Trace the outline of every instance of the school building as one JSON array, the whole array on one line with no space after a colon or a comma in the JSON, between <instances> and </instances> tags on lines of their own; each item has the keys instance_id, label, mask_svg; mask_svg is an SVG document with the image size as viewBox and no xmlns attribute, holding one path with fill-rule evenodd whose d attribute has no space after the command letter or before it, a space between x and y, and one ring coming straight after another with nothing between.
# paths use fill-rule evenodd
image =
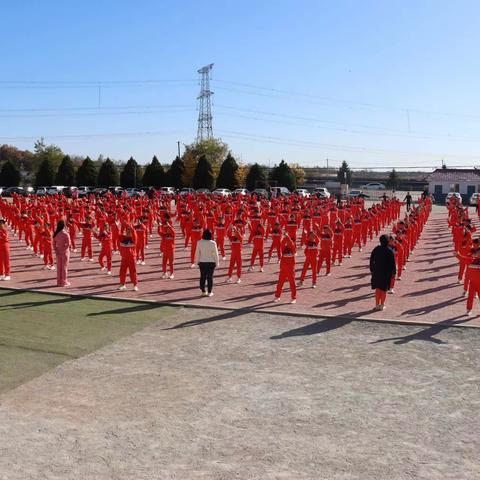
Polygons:
<instances>
[{"instance_id":1,"label":"school building","mask_svg":"<svg viewBox=\"0 0 480 480\"><path fill-rule=\"evenodd\" d=\"M450 192L457 192L461 194L463 203L466 204L468 203L472 194L476 192L480 192L480 169L463 169L441 168L436 170L427 177L429 192L434 195L436 203L444 203L446 195Z\"/></svg>"}]
</instances>

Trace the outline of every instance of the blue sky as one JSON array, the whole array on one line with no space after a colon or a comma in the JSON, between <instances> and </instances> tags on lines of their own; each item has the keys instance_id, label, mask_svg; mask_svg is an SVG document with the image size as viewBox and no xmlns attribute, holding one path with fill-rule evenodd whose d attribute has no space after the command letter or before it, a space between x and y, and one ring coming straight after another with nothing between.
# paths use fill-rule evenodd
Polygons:
<instances>
[{"instance_id":1,"label":"blue sky","mask_svg":"<svg viewBox=\"0 0 480 480\"><path fill-rule=\"evenodd\" d=\"M214 61L212 76L214 133L229 144L234 154L247 163L277 163L281 158L304 165L338 165L344 158L354 167L439 166L443 157L448 165L479 165L480 153L479 29L480 3L476 1L345 1L278 0L274 1L141 1L105 0L74 2L24 0L20 2L2 2L2 40L0 44L0 143L11 143L23 148L33 148L34 138L44 136L48 143L57 143L67 153L125 159L132 155L143 164L155 154L166 164L176 155L177 141L192 143L196 134L197 68Z\"/></svg>"}]
</instances>

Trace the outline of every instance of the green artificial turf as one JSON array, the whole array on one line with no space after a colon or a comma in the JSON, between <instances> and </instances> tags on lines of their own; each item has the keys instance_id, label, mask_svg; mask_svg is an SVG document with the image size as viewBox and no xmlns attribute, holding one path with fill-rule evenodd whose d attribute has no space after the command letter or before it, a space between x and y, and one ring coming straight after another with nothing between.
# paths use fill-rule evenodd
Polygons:
<instances>
[{"instance_id":1,"label":"green artificial turf","mask_svg":"<svg viewBox=\"0 0 480 480\"><path fill-rule=\"evenodd\" d=\"M173 313L176 309L172 307L121 301L55 295L0 289L0 394L38 376L65 361L81 357L121 338L129 335Z\"/></svg>"}]
</instances>

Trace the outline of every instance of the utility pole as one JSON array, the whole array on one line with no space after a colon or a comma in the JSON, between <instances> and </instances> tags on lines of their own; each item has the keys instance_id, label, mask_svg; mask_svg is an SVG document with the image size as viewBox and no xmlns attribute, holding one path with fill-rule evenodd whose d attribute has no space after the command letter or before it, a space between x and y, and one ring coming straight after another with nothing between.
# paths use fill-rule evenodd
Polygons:
<instances>
[{"instance_id":1,"label":"utility pole","mask_svg":"<svg viewBox=\"0 0 480 480\"><path fill-rule=\"evenodd\" d=\"M180 158L180 143L182 142L178 141L177 142L178 158Z\"/></svg>"},{"instance_id":2,"label":"utility pole","mask_svg":"<svg viewBox=\"0 0 480 480\"><path fill-rule=\"evenodd\" d=\"M211 72L214 64L213 63L201 68L197 71L200 75L200 85L201 87L199 96L197 97L199 114L198 117L197 138L196 139L197 143L205 139L213 138L212 116L211 111L211 97L214 93L210 90L209 83Z\"/></svg>"}]
</instances>

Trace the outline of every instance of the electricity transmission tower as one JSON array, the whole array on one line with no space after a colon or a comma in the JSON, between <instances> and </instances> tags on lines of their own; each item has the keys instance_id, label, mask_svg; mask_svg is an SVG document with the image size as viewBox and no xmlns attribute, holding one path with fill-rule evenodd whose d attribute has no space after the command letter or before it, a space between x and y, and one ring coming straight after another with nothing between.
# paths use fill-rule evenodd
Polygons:
<instances>
[{"instance_id":1,"label":"electricity transmission tower","mask_svg":"<svg viewBox=\"0 0 480 480\"><path fill-rule=\"evenodd\" d=\"M213 63L201 68L197 71L200 75L200 85L201 87L199 96L197 97L199 114L198 117L197 138L196 139L197 143L205 139L213 138L213 135L211 105L211 96L213 93L210 89L209 83L210 79L210 73L214 64Z\"/></svg>"}]
</instances>

